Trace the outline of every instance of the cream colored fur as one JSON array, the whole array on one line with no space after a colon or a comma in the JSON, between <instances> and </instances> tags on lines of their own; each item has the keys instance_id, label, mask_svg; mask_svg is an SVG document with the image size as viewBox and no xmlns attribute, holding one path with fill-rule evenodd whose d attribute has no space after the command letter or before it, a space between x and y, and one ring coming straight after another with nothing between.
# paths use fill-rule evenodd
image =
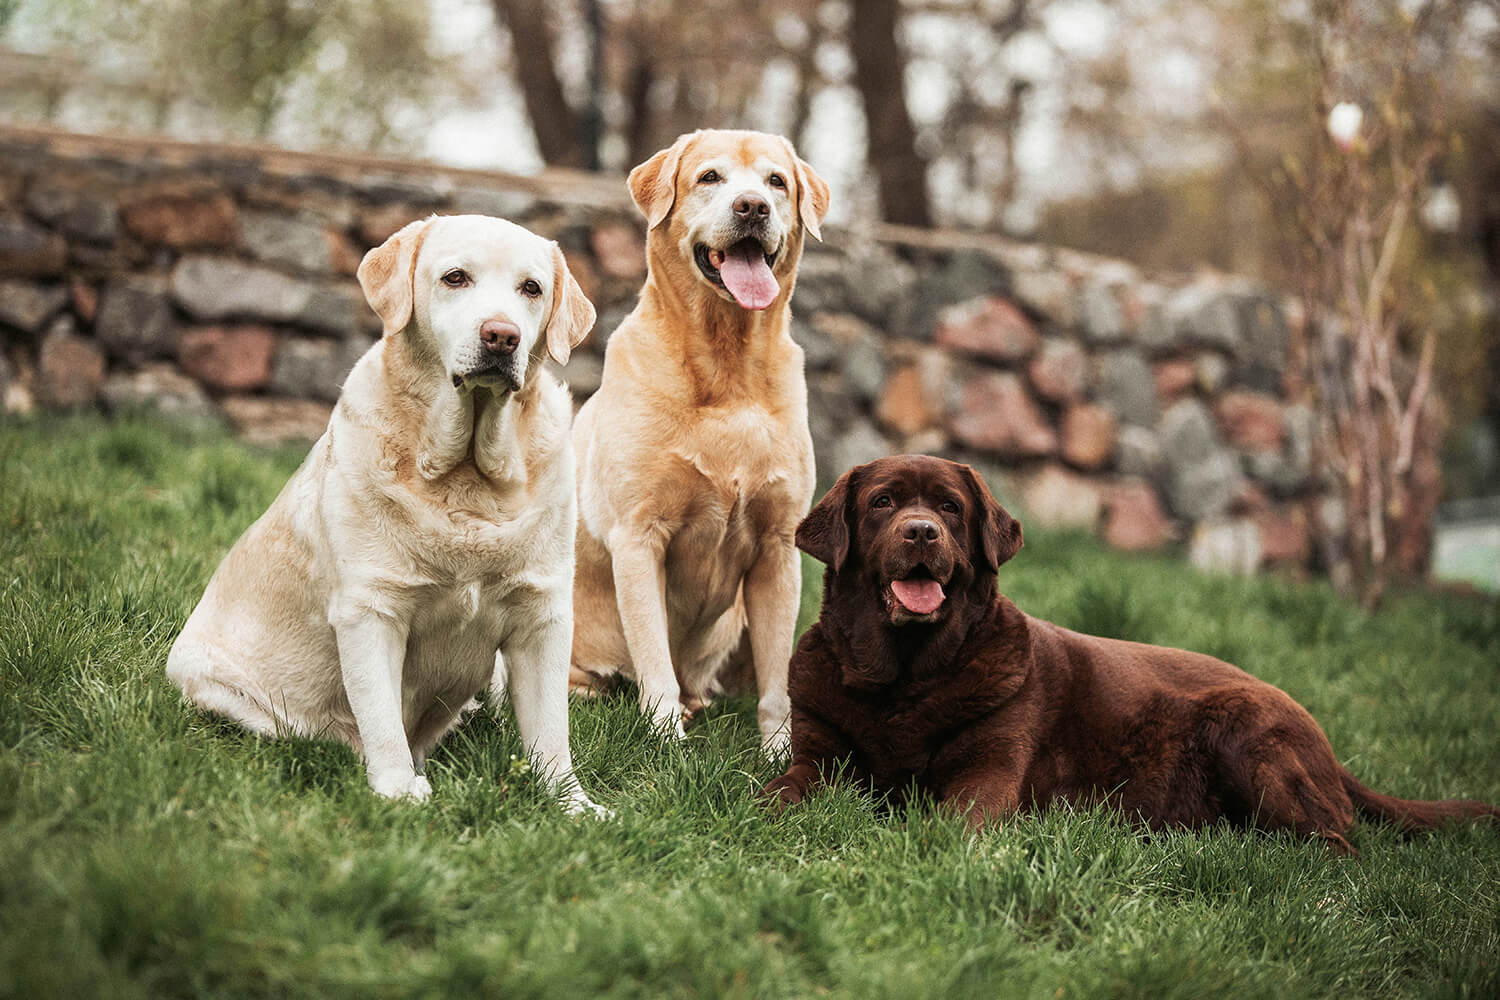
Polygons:
<instances>
[{"instance_id":1,"label":"cream colored fur","mask_svg":"<svg viewBox=\"0 0 1500 1000\"><path fill-rule=\"evenodd\" d=\"M561 363L592 326L594 314L554 244L504 220L460 215L413 222L366 256L358 274L368 299L385 324L385 336L354 366L324 435L266 513L237 541L218 569L168 657L168 675L192 702L266 736L286 734L339 739L362 753L371 787L382 796L426 798L425 757L488 684L495 704L508 689L521 735L543 774L572 811L599 810L576 784L568 745L567 686L576 510L568 392L542 368L544 350ZM480 325L497 319L512 324L521 337L514 356L496 369L480 345Z\"/></svg>"},{"instance_id":2,"label":"cream colored fur","mask_svg":"<svg viewBox=\"0 0 1500 1000\"><path fill-rule=\"evenodd\" d=\"M575 686L618 671L638 683L642 708L665 734L683 735L683 703L702 703L718 690L721 672L748 629L758 696L758 721L765 750L775 756L787 746L787 673L800 595L800 562L792 539L814 488L813 450L807 422L803 353L790 337L788 305L806 231L815 235L828 207L828 188L782 138L757 133L711 131L684 136L630 173L630 192L648 220L648 276L637 307L609 339L601 389L581 408L573 427L580 495L573 655ZM765 232L778 245L773 269L780 293L767 310L746 310L704 274L694 260L695 245L721 251L732 227L735 198L746 191L765 200L771 209ZM717 182L699 183L710 169Z\"/></svg>"}]
</instances>

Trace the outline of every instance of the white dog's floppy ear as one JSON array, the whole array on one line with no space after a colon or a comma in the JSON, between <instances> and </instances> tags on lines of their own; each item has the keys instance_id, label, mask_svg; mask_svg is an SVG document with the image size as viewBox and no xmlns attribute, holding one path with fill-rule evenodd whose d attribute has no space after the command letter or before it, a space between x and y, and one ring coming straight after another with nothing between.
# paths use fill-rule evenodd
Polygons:
<instances>
[{"instance_id":1,"label":"white dog's floppy ear","mask_svg":"<svg viewBox=\"0 0 1500 1000\"><path fill-rule=\"evenodd\" d=\"M649 229L654 229L662 223L670 212L675 202L677 173L681 155L694 134L683 134L669 147L658 152L645 162L632 169L627 179L628 188L637 207L646 215Z\"/></svg>"},{"instance_id":2,"label":"white dog's floppy ear","mask_svg":"<svg viewBox=\"0 0 1500 1000\"><path fill-rule=\"evenodd\" d=\"M432 221L432 217L409 223L365 255L357 270L357 277L368 303L382 321L384 335L389 336L405 328L411 319L414 293L413 279L414 263L427 229Z\"/></svg>"},{"instance_id":3,"label":"white dog's floppy ear","mask_svg":"<svg viewBox=\"0 0 1500 1000\"><path fill-rule=\"evenodd\" d=\"M827 215L830 205L830 187L807 162L798 157L790 141L783 139L794 162L798 192L798 209L801 222L810 235L821 242L820 225Z\"/></svg>"},{"instance_id":4,"label":"white dog's floppy ear","mask_svg":"<svg viewBox=\"0 0 1500 1000\"><path fill-rule=\"evenodd\" d=\"M569 270L561 249L554 243L554 265L553 300L546 327L546 341L548 353L558 365L567 363L573 349L583 341L594 325L597 311Z\"/></svg>"}]
</instances>

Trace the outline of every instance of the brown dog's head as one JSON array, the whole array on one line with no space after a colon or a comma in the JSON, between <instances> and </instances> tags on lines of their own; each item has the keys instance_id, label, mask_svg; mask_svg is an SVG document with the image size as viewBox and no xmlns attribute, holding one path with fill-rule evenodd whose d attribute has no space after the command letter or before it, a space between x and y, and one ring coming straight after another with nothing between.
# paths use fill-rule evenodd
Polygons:
<instances>
[{"instance_id":1,"label":"brown dog's head","mask_svg":"<svg viewBox=\"0 0 1500 1000\"><path fill-rule=\"evenodd\" d=\"M798 547L829 566L829 591L839 590L841 599L875 603L885 625L937 624L952 617L954 603L969 605L993 593L994 573L1022 547L1022 527L995 500L980 477L968 466L929 456L905 455L885 458L848 470L800 524L795 537Z\"/></svg>"},{"instance_id":2,"label":"brown dog's head","mask_svg":"<svg viewBox=\"0 0 1500 1000\"><path fill-rule=\"evenodd\" d=\"M627 182L633 198L647 218L652 269L672 268L668 279L702 283L711 294L748 310L766 309L789 293L801 251L803 229L820 239L819 227L829 208L829 187L782 137L751 131L708 130L687 134L631 171Z\"/></svg>"}]
</instances>

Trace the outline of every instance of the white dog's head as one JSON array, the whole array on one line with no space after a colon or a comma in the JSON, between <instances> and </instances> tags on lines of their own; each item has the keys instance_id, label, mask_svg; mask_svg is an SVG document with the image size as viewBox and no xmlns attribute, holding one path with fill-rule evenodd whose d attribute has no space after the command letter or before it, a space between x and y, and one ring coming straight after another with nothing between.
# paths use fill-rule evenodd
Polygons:
<instances>
[{"instance_id":1,"label":"white dog's head","mask_svg":"<svg viewBox=\"0 0 1500 1000\"><path fill-rule=\"evenodd\" d=\"M368 302L382 320L385 336L408 336L419 353L435 354L452 385L464 391L483 386L498 395L521 390L539 363L542 347L561 365L592 328L596 312L569 270L558 245L508 221L482 216L435 216L409 224L364 256L357 275Z\"/></svg>"}]
</instances>

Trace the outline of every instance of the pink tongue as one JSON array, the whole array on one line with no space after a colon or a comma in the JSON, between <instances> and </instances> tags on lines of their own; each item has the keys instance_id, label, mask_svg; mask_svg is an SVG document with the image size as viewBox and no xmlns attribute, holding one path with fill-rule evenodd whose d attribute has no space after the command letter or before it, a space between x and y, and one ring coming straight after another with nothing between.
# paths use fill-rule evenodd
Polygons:
<instances>
[{"instance_id":1,"label":"pink tongue","mask_svg":"<svg viewBox=\"0 0 1500 1000\"><path fill-rule=\"evenodd\" d=\"M936 610L942 603L945 597L942 587L937 581L929 579L917 579L913 580L896 580L891 583L892 590L897 599L907 610L917 614L928 614Z\"/></svg>"},{"instance_id":2,"label":"pink tongue","mask_svg":"<svg viewBox=\"0 0 1500 1000\"><path fill-rule=\"evenodd\" d=\"M757 244L752 240L747 240L728 249L725 253L725 258L719 268L720 276L727 288L739 304L745 309L758 310L767 308L775 299L779 292L778 284Z\"/></svg>"}]
</instances>

